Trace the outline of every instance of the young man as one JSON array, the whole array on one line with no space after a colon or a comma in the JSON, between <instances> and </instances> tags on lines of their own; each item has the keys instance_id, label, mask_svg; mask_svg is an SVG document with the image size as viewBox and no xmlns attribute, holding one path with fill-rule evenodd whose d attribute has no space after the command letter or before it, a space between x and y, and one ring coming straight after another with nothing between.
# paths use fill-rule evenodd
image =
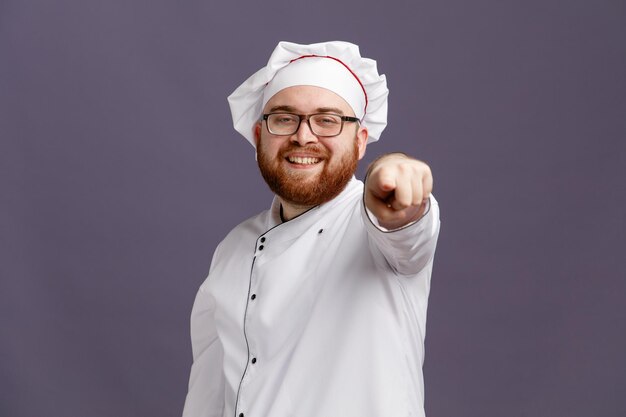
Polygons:
<instances>
[{"instance_id":1,"label":"young man","mask_svg":"<svg viewBox=\"0 0 626 417\"><path fill-rule=\"evenodd\" d=\"M256 147L259 170L276 196L270 209L238 225L220 244L214 254L208 278L200 288L191 314L193 361L184 417L371 417L424 415L422 366L426 312L433 258L439 229L438 206L431 194L432 178L428 165L402 154L386 154L371 164L364 184L352 176L369 143L378 139L386 124L387 90L385 77L378 74L375 62L361 57L357 46L342 41L307 45L279 42L267 65L248 79L229 98L235 128Z\"/></svg>"}]
</instances>

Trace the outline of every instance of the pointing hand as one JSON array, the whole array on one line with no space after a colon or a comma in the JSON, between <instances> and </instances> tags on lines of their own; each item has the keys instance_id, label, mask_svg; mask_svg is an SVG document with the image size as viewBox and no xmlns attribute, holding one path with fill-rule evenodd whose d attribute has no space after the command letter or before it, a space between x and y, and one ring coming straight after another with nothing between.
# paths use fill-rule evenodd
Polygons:
<instances>
[{"instance_id":1,"label":"pointing hand","mask_svg":"<svg viewBox=\"0 0 626 417\"><path fill-rule=\"evenodd\" d=\"M429 165L400 153L392 153L384 156L375 161L370 168L365 182L365 204L378 220L380 225L388 229L397 229L420 218L424 212L426 205L424 204L431 194L433 183L432 174Z\"/></svg>"}]
</instances>

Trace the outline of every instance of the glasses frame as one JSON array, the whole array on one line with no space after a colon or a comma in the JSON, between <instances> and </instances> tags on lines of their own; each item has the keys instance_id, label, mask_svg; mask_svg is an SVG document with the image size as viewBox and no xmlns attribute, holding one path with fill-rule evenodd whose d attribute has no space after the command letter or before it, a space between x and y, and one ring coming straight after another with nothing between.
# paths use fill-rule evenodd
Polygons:
<instances>
[{"instance_id":1,"label":"glasses frame","mask_svg":"<svg viewBox=\"0 0 626 417\"><path fill-rule=\"evenodd\" d=\"M265 121L266 128L269 133L275 136L290 136L296 134L300 128L302 121L306 121L312 134L318 137L334 137L338 136L343 132L344 122L361 122L359 118L330 113L326 113L300 114L285 112L273 112L273 113L262 114L262 120ZM313 128L310 122L310 118L319 115L334 116L340 118L341 122L340 130L337 134L329 135L323 135L315 133ZM295 116L300 119L296 128L292 133L286 134L278 134L271 131L268 122L269 117L277 114Z\"/></svg>"}]
</instances>

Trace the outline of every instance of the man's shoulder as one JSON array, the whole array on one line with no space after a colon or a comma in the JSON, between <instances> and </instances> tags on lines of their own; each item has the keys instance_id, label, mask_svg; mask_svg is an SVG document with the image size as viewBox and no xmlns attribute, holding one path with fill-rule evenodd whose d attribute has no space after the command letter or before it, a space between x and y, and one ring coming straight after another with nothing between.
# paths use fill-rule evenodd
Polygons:
<instances>
[{"instance_id":1,"label":"man's shoulder","mask_svg":"<svg viewBox=\"0 0 626 417\"><path fill-rule=\"evenodd\" d=\"M265 232L270 214L270 210L265 210L243 221L233 228L224 238L219 246L236 244L238 242L247 242L250 238L255 239Z\"/></svg>"}]
</instances>

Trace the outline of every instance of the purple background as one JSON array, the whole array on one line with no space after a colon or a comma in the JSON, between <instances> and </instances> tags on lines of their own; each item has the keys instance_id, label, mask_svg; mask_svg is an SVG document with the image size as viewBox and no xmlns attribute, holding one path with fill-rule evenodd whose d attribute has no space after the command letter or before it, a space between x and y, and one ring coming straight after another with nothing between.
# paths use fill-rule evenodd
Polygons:
<instances>
[{"instance_id":1,"label":"purple background","mask_svg":"<svg viewBox=\"0 0 626 417\"><path fill-rule=\"evenodd\" d=\"M0 417L46 417L175 416L181 414L191 358L188 320L195 292L204 279L216 244L235 224L269 206L271 197L257 171L251 146L233 130L225 97L244 79L263 65L279 40L309 43L340 38L360 44L363 55L376 59L391 88L389 125L380 142L370 146L361 169L379 153L400 149L431 163L435 176L435 193L442 208L442 230L434 269L426 345L426 407L428 416L551 416L626 416L625 211L626 145L626 4L619 0L435 1L300 1L232 2L141 0L123 1L1 0L0 9Z\"/></svg>"}]
</instances>

